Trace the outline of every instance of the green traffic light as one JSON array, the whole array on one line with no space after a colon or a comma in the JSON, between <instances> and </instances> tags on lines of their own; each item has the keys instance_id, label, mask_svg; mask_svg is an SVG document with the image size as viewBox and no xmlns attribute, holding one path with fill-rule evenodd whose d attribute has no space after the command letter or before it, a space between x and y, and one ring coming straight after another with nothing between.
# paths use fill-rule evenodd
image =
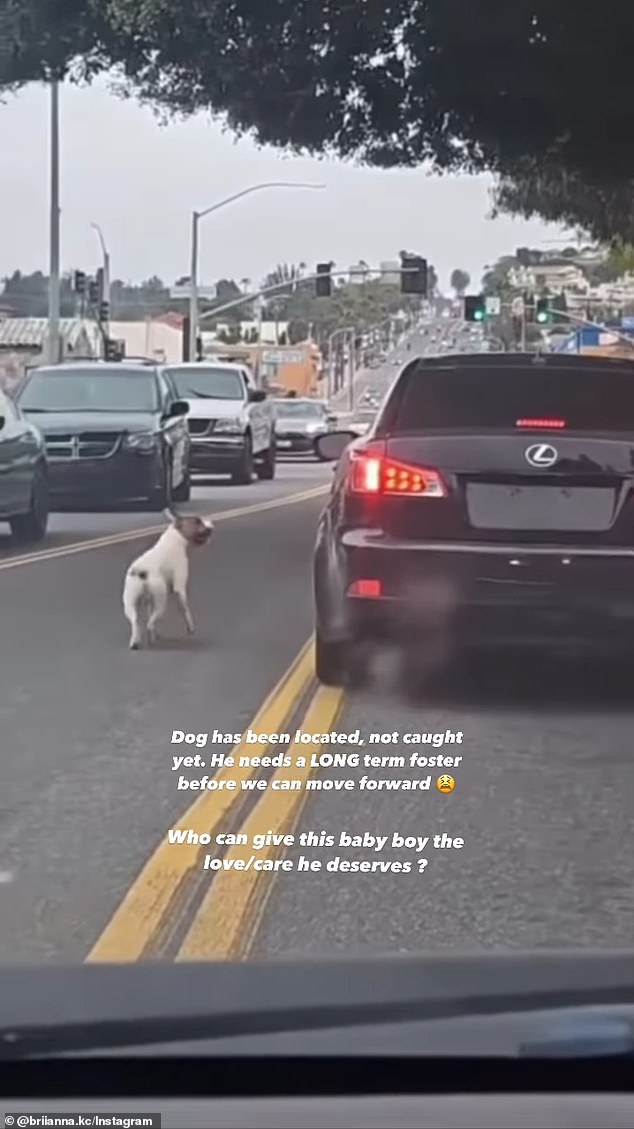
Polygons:
<instances>
[{"instance_id":1,"label":"green traffic light","mask_svg":"<svg viewBox=\"0 0 634 1129\"><path fill-rule=\"evenodd\" d=\"M536 319L538 323L546 323L548 320L548 313L545 311L541 311L537 313L537 319Z\"/></svg>"},{"instance_id":2,"label":"green traffic light","mask_svg":"<svg viewBox=\"0 0 634 1129\"><path fill-rule=\"evenodd\" d=\"M484 318L484 312L480 307L474 311L474 321L482 321Z\"/></svg>"}]
</instances>

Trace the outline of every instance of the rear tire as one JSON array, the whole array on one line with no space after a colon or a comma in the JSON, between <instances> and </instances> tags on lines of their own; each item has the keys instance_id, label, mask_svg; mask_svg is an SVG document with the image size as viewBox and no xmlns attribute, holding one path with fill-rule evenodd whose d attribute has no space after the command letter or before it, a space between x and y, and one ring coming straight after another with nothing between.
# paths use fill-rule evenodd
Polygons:
<instances>
[{"instance_id":1,"label":"rear tire","mask_svg":"<svg viewBox=\"0 0 634 1129\"><path fill-rule=\"evenodd\" d=\"M274 442L272 442L261 462L256 468L258 480L269 481L275 479L276 463L276 447Z\"/></svg>"},{"instance_id":2,"label":"rear tire","mask_svg":"<svg viewBox=\"0 0 634 1129\"><path fill-rule=\"evenodd\" d=\"M349 649L347 644L343 642L326 642L317 630L315 638L315 671L317 679L321 684L332 687L342 687L346 685L348 676L348 665Z\"/></svg>"},{"instance_id":3,"label":"rear tire","mask_svg":"<svg viewBox=\"0 0 634 1129\"><path fill-rule=\"evenodd\" d=\"M151 512L161 512L171 505L173 499L172 478L172 471L171 464L167 464L164 468L161 482L148 498L149 508Z\"/></svg>"},{"instance_id":4,"label":"rear tire","mask_svg":"<svg viewBox=\"0 0 634 1129\"><path fill-rule=\"evenodd\" d=\"M48 526L49 510L49 498L47 478L41 469L35 472L32 488L29 509L25 514L16 515L8 520L13 538L18 542L24 544L40 542L45 538Z\"/></svg>"},{"instance_id":5,"label":"rear tire","mask_svg":"<svg viewBox=\"0 0 634 1129\"><path fill-rule=\"evenodd\" d=\"M190 501L191 495L191 479L189 470L186 470L185 474L181 483L173 489L172 494L173 501L177 503L185 503Z\"/></svg>"},{"instance_id":6,"label":"rear tire","mask_svg":"<svg viewBox=\"0 0 634 1129\"><path fill-rule=\"evenodd\" d=\"M324 685L351 690L358 690L367 685L369 674L369 669L367 648L361 642L343 641L326 643L317 633L315 641L315 671L318 681Z\"/></svg>"}]
</instances>

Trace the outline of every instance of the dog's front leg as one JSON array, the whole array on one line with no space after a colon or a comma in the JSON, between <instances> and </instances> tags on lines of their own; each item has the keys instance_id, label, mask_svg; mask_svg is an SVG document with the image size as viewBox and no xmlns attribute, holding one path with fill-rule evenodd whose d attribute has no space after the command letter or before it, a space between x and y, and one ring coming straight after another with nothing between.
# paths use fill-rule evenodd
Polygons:
<instances>
[{"instance_id":1,"label":"dog's front leg","mask_svg":"<svg viewBox=\"0 0 634 1129\"><path fill-rule=\"evenodd\" d=\"M194 634L194 624L188 602L187 593L184 586L179 584L173 586L173 592L182 614L189 635Z\"/></svg>"}]
</instances>

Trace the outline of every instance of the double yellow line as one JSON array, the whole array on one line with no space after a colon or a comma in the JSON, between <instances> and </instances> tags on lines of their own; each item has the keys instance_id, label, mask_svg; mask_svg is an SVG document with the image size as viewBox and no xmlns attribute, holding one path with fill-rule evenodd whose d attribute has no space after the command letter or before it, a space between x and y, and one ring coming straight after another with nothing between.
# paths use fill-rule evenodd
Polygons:
<instances>
[{"instance_id":1,"label":"double yellow line","mask_svg":"<svg viewBox=\"0 0 634 1129\"><path fill-rule=\"evenodd\" d=\"M133 884L86 959L90 962L134 962L146 959L184 961L245 959L252 942L274 882L274 872L229 869L211 873L202 869L203 859L214 847L168 843L167 833ZM239 757L266 754L266 747L242 742L233 749L234 767L219 768L216 779L237 781L236 790L205 791L178 820L179 827L215 837L218 833L239 831L247 835L247 845L230 847L224 857L232 862L249 859L254 853L251 843L255 834L289 834L297 826L306 800L305 783L316 770L310 767L310 755L321 747L311 744L272 747L270 751L290 753L291 768L278 767L263 791L256 791L257 801L248 811L248 802L255 794L241 784L261 774L261 769L250 764L240 767ZM312 734L331 731L342 708L344 691L317 686L314 676L314 645L311 637L248 726L254 732L273 734L298 729ZM258 858L273 860L282 856L284 847L269 846L256 853ZM301 780L301 789L280 790L279 785L291 780ZM295 756L302 753L307 767L295 767Z\"/></svg>"},{"instance_id":2,"label":"double yellow line","mask_svg":"<svg viewBox=\"0 0 634 1129\"><path fill-rule=\"evenodd\" d=\"M86 539L81 541L12 556L0 561L0 571L6 571L42 561L46 561L135 541L162 533L166 527L165 521L160 524L154 524L134 529ZM206 515L207 520L212 520L216 523L224 522L273 509L277 509L303 502L327 493L329 486L320 486L296 493Z\"/></svg>"}]
</instances>

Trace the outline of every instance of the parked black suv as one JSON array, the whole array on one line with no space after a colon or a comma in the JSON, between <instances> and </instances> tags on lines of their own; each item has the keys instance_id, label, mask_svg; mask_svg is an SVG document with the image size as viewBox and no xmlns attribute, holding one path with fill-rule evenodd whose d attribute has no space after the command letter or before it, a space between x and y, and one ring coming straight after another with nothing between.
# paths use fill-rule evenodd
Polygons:
<instances>
[{"instance_id":1,"label":"parked black suv","mask_svg":"<svg viewBox=\"0 0 634 1129\"><path fill-rule=\"evenodd\" d=\"M152 364L127 362L113 363L85 361L32 369L15 396L23 414L40 428L46 443L51 501L82 500L104 504L144 499L153 511L161 509L171 501L187 501L190 493L189 462L189 438L186 420L187 404L179 398L169 376Z\"/></svg>"}]
</instances>

